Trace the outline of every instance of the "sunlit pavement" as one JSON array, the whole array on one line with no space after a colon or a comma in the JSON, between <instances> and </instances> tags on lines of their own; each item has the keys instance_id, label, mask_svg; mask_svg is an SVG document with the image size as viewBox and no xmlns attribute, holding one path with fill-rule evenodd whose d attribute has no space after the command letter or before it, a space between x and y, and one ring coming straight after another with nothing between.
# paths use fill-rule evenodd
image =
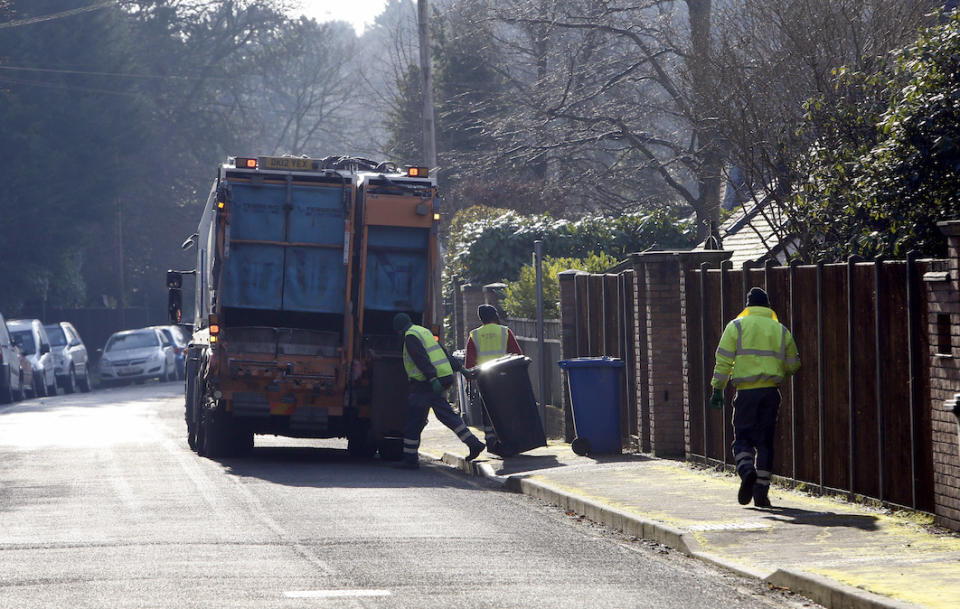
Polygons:
<instances>
[{"instance_id":1,"label":"sunlit pavement","mask_svg":"<svg viewBox=\"0 0 960 609\"><path fill-rule=\"evenodd\" d=\"M630 455L579 457L562 441L505 460L485 452L471 465L463 459L466 449L451 432L432 419L422 438L421 452L424 457L441 460L463 472L487 477L519 491L641 538L652 539L727 569L796 591L828 607L924 607L950 609L960 608L960 536L932 527L930 515L875 509L832 498L816 497L774 486L771 491L772 510L741 506L735 501L739 482L736 476L698 469L681 462Z\"/></svg>"}]
</instances>

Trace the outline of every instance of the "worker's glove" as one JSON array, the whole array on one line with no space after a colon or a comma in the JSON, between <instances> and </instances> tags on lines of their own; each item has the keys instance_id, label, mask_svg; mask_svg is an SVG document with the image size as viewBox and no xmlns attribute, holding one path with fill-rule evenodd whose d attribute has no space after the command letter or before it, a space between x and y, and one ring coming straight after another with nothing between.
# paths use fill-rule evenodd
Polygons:
<instances>
[{"instance_id":1,"label":"worker's glove","mask_svg":"<svg viewBox=\"0 0 960 609\"><path fill-rule=\"evenodd\" d=\"M434 378L431 382L431 387L434 393L439 394L443 392L443 388L438 378Z\"/></svg>"},{"instance_id":2,"label":"worker's glove","mask_svg":"<svg viewBox=\"0 0 960 609\"><path fill-rule=\"evenodd\" d=\"M464 368L460 371L466 379L471 380L476 379L479 375L478 369L472 369Z\"/></svg>"},{"instance_id":3,"label":"worker's glove","mask_svg":"<svg viewBox=\"0 0 960 609\"><path fill-rule=\"evenodd\" d=\"M714 388L712 396L710 400L710 406L714 409L722 410L724 406L725 402L724 394L723 390L718 388Z\"/></svg>"}]
</instances>

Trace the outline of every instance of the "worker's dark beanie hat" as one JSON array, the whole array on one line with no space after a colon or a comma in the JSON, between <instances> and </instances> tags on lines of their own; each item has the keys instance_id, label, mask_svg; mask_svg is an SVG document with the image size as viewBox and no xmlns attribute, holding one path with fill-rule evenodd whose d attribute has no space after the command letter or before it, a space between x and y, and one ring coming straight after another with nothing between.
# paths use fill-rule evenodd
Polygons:
<instances>
[{"instance_id":1,"label":"worker's dark beanie hat","mask_svg":"<svg viewBox=\"0 0 960 609\"><path fill-rule=\"evenodd\" d=\"M499 322L499 317L496 309L493 305L483 304L478 307L478 316L481 322L485 323L492 322Z\"/></svg>"},{"instance_id":2,"label":"worker's dark beanie hat","mask_svg":"<svg viewBox=\"0 0 960 609\"><path fill-rule=\"evenodd\" d=\"M769 306L769 301L767 293L762 289L758 287L752 287L747 294L747 300L746 302L747 306Z\"/></svg>"},{"instance_id":3,"label":"worker's dark beanie hat","mask_svg":"<svg viewBox=\"0 0 960 609\"><path fill-rule=\"evenodd\" d=\"M396 332L401 332L406 330L412 323L411 317L405 313L397 313L393 319L393 327Z\"/></svg>"}]
</instances>

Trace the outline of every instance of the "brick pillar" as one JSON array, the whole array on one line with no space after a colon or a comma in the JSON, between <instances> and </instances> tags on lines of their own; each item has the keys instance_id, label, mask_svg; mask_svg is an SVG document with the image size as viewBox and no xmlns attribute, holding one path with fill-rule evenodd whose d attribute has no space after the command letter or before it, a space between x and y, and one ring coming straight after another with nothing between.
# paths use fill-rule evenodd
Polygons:
<instances>
[{"instance_id":1,"label":"brick pillar","mask_svg":"<svg viewBox=\"0 0 960 609\"><path fill-rule=\"evenodd\" d=\"M706 350L711 354L705 362L701 352L702 329L699 274L695 274L696 285L688 285L690 271L697 271L704 262L709 263L711 268L719 269L722 262L732 257L733 251L691 251L679 253L681 269L680 277L682 365L683 375L684 447L685 453L690 451L690 418L691 408L701 408L708 395L707 390L703 383L703 367L713 361L713 354L717 345L705 345ZM719 294L707 297L719 298Z\"/></svg>"},{"instance_id":2,"label":"brick pillar","mask_svg":"<svg viewBox=\"0 0 960 609\"><path fill-rule=\"evenodd\" d=\"M501 305L501 301L505 293L506 284L502 283L491 283L483 286L483 299L484 303L495 307L501 320L505 320L506 316L505 312Z\"/></svg>"},{"instance_id":3,"label":"brick pillar","mask_svg":"<svg viewBox=\"0 0 960 609\"><path fill-rule=\"evenodd\" d=\"M649 408L650 447L653 454L662 457L684 457L684 439L683 380L682 367L681 271L680 258L676 252L652 252L632 255L638 282L644 283L646 300L646 328L638 328L641 340L646 340L648 357L647 392Z\"/></svg>"},{"instance_id":4,"label":"brick pillar","mask_svg":"<svg viewBox=\"0 0 960 609\"><path fill-rule=\"evenodd\" d=\"M932 442L934 472L934 501L937 524L960 531L960 445L958 420L950 410L957 402L957 396L960 392L960 221L951 221L938 224L948 240L948 258L944 261L938 261L924 277L928 301L928 327L931 362L930 375Z\"/></svg>"},{"instance_id":5,"label":"brick pillar","mask_svg":"<svg viewBox=\"0 0 960 609\"><path fill-rule=\"evenodd\" d=\"M463 327L464 328L462 338L463 344L466 346L467 336L470 331L480 325L477 313L478 305L485 304L483 290L481 286L467 283L461 286Z\"/></svg>"}]
</instances>

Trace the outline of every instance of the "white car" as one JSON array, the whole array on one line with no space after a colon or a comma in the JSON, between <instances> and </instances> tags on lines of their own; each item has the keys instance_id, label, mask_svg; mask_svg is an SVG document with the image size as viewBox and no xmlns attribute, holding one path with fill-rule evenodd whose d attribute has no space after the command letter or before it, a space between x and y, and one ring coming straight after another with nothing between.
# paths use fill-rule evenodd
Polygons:
<instances>
[{"instance_id":1,"label":"white car","mask_svg":"<svg viewBox=\"0 0 960 609\"><path fill-rule=\"evenodd\" d=\"M20 353L16 345L11 338L6 327L6 322L0 313L0 404L7 403L24 399L25 390L32 393L32 387L24 387L25 376L20 363ZM30 379L32 376L27 375Z\"/></svg>"},{"instance_id":2,"label":"white car","mask_svg":"<svg viewBox=\"0 0 960 609\"><path fill-rule=\"evenodd\" d=\"M175 357L169 341L163 332L155 328L145 328L136 330L128 330L114 333L107 341L103 350L99 365L99 374L101 382L106 385L156 378L162 382L176 379Z\"/></svg>"},{"instance_id":3,"label":"white car","mask_svg":"<svg viewBox=\"0 0 960 609\"><path fill-rule=\"evenodd\" d=\"M73 325L68 322L59 322L45 326L55 360L55 370L58 385L63 388L65 393L72 393L78 389L84 392L90 391L91 387L88 366L88 355L84 344Z\"/></svg>"},{"instance_id":4,"label":"white car","mask_svg":"<svg viewBox=\"0 0 960 609\"><path fill-rule=\"evenodd\" d=\"M36 319L7 320L7 327L12 339L32 366L35 386L34 392L36 396L57 396L57 385L55 371L55 361L48 336L42 323Z\"/></svg>"}]
</instances>

